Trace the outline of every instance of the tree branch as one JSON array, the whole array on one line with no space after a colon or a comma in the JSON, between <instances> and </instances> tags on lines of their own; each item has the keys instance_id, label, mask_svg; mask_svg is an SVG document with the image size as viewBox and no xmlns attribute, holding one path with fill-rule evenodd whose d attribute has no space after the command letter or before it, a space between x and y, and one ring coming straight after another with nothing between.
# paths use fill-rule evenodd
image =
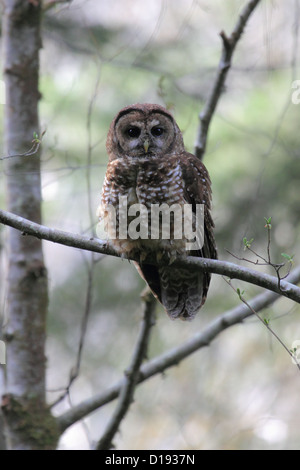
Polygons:
<instances>
[{"instance_id":1,"label":"tree branch","mask_svg":"<svg viewBox=\"0 0 300 470\"><path fill-rule=\"evenodd\" d=\"M166 352L149 361L141 367L138 383L141 383L155 375L163 372L167 369L178 364L184 359L200 349L209 345L221 332L230 327L241 322L254 313L244 303L237 306L221 315L209 324L206 328L195 334L192 338L181 345ZM67 428L87 415L118 397L123 383L122 379L104 392L98 394L91 398L84 401L70 410L61 415L57 419L58 425L63 433ZM281 297L273 292L263 292L252 299L248 303L251 308L257 312L269 306ZM300 281L300 265L288 277L290 283L296 283Z\"/></svg>"},{"instance_id":2,"label":"tree branch","mask_svg":"<svg viewBox=\"0 0 300 470\"><path fill-rule=\"evenodd\" d=\"M259 320L270 332L282 346L284 348L291 358L295 359L296 364L299 370L300 370L300 365L297 359L292 352L285 344L270 326L269 324L269 320L261 318L258 314L245 299L240 291L234 287L232 285L230 279L229 281L225 280L230 286L238 295L241 301L251 310L252 314L256 316Z\"/></svg>"},{"instance_id":3,"label":"tree branch","mask_svg":"<svg viewBox=\"0 0 300 470\"><path fill-rule=\"evenodd\" d=\"M72 385L79 375L80 371L83 350L86 333L87 329L88 321L90 315L92 298L92 290L93 278L95 263L94 254L90 252L91 256L90 261L87 266L87 286L85 302L84 310L83 315L81 322L80 335L78 347L75 364L71 369L68 383L65 387L59 390L63 390L62 394L50 405L51 408L55 406L63 400L67 395L70 399L70 390Z\"/></svg>"},{"instance_id":4,"label":"tree branch","mask_svg":"<svg viewBox=\"0 0 300 470\"><path fill-rule=\"evenodd\" d=\"M231 59L235 48L242 34L250 16L258 4L260 0L250 0L243 9L237 23L229 38L222 30L220 34L223 44L222 52L217 73L210 93L203 109L199 116L200 121L199 126L198 133L195 145L195 154L201 161L205 152L208 132L210 123L220 97L223 91L227 74L231 66Z\"/></svg>"},{"instance_id":5,"label":"tree branch","mask_svg":"<svg viewBox=\"0 0 300 470\"><path fill-rule=\"evenodd\" d=\"M67 4L72 2L74 0L49 0L45 2L44 1L43 7L43 11L44 13L54 7L59 4Z\"/></svg>"},{"instance_id":6,"label":"tree branch","mask_svg":"<svg viewBox=\"0 0 300 470\"><path fill-rule=\"evenodd\" d=\"M121 422L128 410L133 400L134 391L139 379L140 371L140 367L146 355L151 328L154 323L154 312L156 301L151 292L147 292L143 297L144 303L144 312L140 330L129 368L125 371L119 395L119 401L108 425L102 437L99 441L97 446L97 450L110 450L113 446L112 440L119 428Z\"/></svg>"},{"instance_id":7,"label":"tree branch","mask_svg":"<svg viewBox=\"0 0 300 470\"><path fill-rule=\"evenodd\" d=\"M265 273L261 273L252 269L237 265L230 262L189 256L190 257L178 257L173 264L174 267L184 266L185 267L189 266L196 269L221 275L227 276L231 279L238 279L261 287L267 289L284 296L300 304L300 288L292 284L286 280L282 280L279 285L277 277ZM25 235L30 235L35 237L64 245L113 256L120 257L120 255L112 249L106 241L100 240L92 237L88 237L46 227L33 222L6 211L0 210L0 223L10 226L20 231ZM146 258L149 264L156 264L156 259Z\"/></svg>"}]
</instances>

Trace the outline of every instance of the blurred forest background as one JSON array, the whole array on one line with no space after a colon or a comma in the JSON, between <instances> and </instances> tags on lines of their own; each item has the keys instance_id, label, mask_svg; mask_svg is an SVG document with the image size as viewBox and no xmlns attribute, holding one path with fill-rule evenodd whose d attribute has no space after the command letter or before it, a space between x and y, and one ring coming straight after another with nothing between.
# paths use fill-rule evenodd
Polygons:
<instances>
[{"instance_id":1,"label":"blurred forest background","mask_svg":"<svg viewBox=\"0 0 300 470\"><path fill-rule=\"evenodd\" d=\"M221 52L220 30L231 33L244 2L240 0L153 0L146 3L136 0L74 0L66 4L59 4L45 12L43 20L43 47L41 51L40 109L41 131L46 130L43 140L42 166L43 190L43 216L45 225L77 233L92 234L96 227L96 213L107 162L105 142L109 124L120 108L136 102L160 103L172 109L183 134L186 147L192 153L198 126L198 117L214 79ZM294 255L295 264L299 263L300 106L292 103L292 81L300 79L299 60L299 0L264 0L253 13L235 53L225 89L212 122L204 162L211 175L213 191L213 209L219 258L251 266L234 258L228 252L244 258L243 237L254 238L252 247L259 253L266 254L267 240L264 217L272 217L271 251L274 262L283 262L282 252ZM138 387L134 402L115 440L117 449L300 449L299 372L285 351L256 318L250 318L242 324L227 329L208 347L197 352L161 376L156 376ZM53 402L67 384L76 360L83 314L89 299L90 311L79 376L71 387L70 396L55 408L55 415L118 381L129 362L141 318L140 293L145 285L129 262L45 242L44 247L49 274L50 298L47 351L49 402ZM239 298L220 276L214 276L207 303L192 323L172 322L158 305L156 324L152 332L149 358L182 343L222 313L240 303ZM100 436L115 406L113 401L66 431L60 442L60 449L89 449L92 442ZM281 299L262 314L289 349L300 336L299 308L289 300ZM5 313L5 230L1 225L1 309ZM245 290L245 297L249 299L261 290L237 280L234 285ZM3 162L0 162L0 206L5 207ZM273 273L270 267L262 270Z\"/></svg>"}]
</instances>

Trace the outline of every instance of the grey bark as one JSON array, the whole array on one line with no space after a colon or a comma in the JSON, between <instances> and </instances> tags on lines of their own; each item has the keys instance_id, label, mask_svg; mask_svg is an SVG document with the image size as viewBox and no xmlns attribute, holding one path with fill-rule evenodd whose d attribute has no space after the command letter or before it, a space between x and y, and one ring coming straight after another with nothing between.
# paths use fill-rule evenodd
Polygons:
<instances>
[{"instance_id":1,"label":"grey bark","mask_svg":"<svg viewBox=\"0 0 300 470\"><path fill-rule=\"evenodd\" d=\"M181 256L176 259L173 263L173 267L185 267L189 266L193 269L197 269L229 277L231 279L239 279L267 289L300 303L300 287L292 284L285 279L279 281L277 276L268 274L226 261L216 260L191 256L187 257ZM13 227L25 234L31 235L38 238L73 247L98 253L119 257L120 255L104 240L85 236L50 228L33 222L24 218L0 209L0 223ZM154 256L150 255L147 259L147 263L155 265L157 262ZM135 261L138 261L137 256Z\"/></svg>"},{"instance_id":2,"label":"grey bark","mask_svg":"<svg viewBox=\"0 0 300 470\"><path fill-rule=\"evenodd\" d=\"M10 229L8 235L8 275L7 304L8 323L5 333L7 356L5 392L2 396L2 407L5 420L5 431L8 449L28 449L53 448L55 437L54 422L46 407L45 400L45 365L46 361L44 352L47 303L47 277L40 240L23 236L20 232ZM40 36L40 23L41 1L4 0L3 30L4 50L4 75L6 87L5 124L5 155L22 154L31 147L34 133L39 133L38 104L40 96L38 89ZM37 222L41 222L41 194L39 153L34 158L23 156L5 159L7 207L16 214L25 216Z\"/></svg>"}]
</instances>

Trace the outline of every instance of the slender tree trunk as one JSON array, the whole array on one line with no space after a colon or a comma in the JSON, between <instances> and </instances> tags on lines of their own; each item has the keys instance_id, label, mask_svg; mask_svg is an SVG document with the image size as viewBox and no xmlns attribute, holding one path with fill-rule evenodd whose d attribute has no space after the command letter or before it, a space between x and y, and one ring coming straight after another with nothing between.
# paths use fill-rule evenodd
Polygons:
<instances>
[{"instance_id":1,"label":"slender tree trunk","mask_svg":"<svg viewBox=\"0 0 300 470\"><path fill-rule=\"evenodd\" d=\"M5 337L7 348L6 389L2 401L8 449L40 449L55 448L57 433L54 420L46 407L45 398L45 338L47 303L47 275L44 263L41 240L25 236L10 228L8 238L9 259L8 274L8 290L7 305L9 321ZM6 161L7 205L10 211L37 222L41 222L41 202L40 161L38 153L32 156L15 156L30 150L34 133L39 134L38 103L40 97L38 89L39 64L41 0L4 0L3 30L4 51L4 74L6 85L5 128L5 154L13 156Z\"/></svg>"}]
</instances>

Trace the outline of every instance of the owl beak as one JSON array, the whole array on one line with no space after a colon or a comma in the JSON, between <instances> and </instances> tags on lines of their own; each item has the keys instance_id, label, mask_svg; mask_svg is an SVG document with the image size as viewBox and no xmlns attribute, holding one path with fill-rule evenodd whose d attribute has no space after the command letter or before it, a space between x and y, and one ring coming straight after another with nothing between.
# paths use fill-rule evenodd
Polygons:
<instances>
[{"instance_id":1,"label":"owl beak","mask_svg":"<svg viewBox=\"0 0 300 470\"><path fill-rule=\"evenodd\" d=\"M144 142L144 144L143 144L145 152L147 153L149 148L150 143L148 139L147 138Z\"/></svg>"}]
</instances>

